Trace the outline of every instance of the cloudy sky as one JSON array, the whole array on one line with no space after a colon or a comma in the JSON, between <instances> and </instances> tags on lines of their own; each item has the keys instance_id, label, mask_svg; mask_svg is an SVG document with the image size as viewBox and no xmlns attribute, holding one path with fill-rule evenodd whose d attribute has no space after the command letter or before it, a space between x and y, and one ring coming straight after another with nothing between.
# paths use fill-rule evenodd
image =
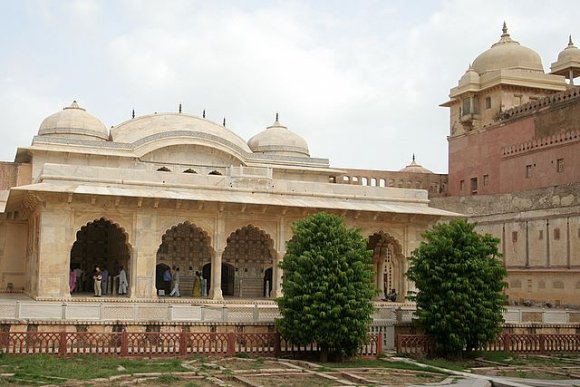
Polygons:
<instances>
[{"instance_id":1,"label":"cloudy sky","mask_svg":"<svg viewBox=\"0 0 580 387\"><path fill-rule=\"evenodd\" d=\"M306 139L312 156L329 158L333 167L398 170L407 164L414 152L419 162L437 173L447 172L448 110L439 106L475 57L499 39L502 22L506 19L512 38L540 53L546 71L567 43L569 33L580 41L577 1L476 1L458 0L436 1L397 1L373 0L317 1L69 0L0 0L0 97L1 129L0 160L12 161L17 147L29 145L43 118L70 104L73 99L110 127L130 118L132 108L138 115L177 110L180 102L185 112L199 116L204 108L208 119L221 123L226 116L228 127L247 140L272 123L277 111L282 123Z\"/></svg>"}]
</instances>

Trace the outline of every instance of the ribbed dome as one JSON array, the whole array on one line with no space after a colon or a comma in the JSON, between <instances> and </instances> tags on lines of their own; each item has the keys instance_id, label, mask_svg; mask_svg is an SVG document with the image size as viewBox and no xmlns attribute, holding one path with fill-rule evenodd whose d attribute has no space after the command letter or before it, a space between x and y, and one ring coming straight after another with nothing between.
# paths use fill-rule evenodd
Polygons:
<instances>
[{"instance_id":1,"label":"ribbed dome","mask_svg":"<svg viewBox=\"0 0 580 387\"><path fill-rule=\"evenodd\" d=\"M65 108L61 111L51 115L43 120L40 126L38 134L40 136L71 137L69 138L86 138L93 139L108 140L109 136L108 130L100 120L86 112L84 108L79 107L76 101L73 101L71 105Z\"/></svg>"},{"instance_id":2,"label":"ribbed dome","mask_svg":"<svg viewBox=\"0 0 580 387\"><path fill-rule=\"evenodd\" d=\"M579 49L573 44L571 36L569 38L569 42L567 47L559 53L557 62L561 63L566 62L580 62L580 49Z\"/></svg>"},{"instance_id":3,"label":"ribbed dome","mask_svg":"<svg viewBox=\"0 0 580 387\"><path fill-rule=\"evenodd\" d=\"M254 153L272 154L279 155L288 156L309 157L309 151L307 143L303 138L291 131L286 127L280 124L278 120L278 115L276 115L276 119L273 125L267 128L253 137L248 141L248 145Z\"/></svg>"},{"instance_id":4,"label":"ribbed dome","mask_svg":"<svg viewBox=\"0 0 580 387\"><path fill-rule=\"evenodd\" d=\"M433 172L416 163L415 159L415 155L413 155L411 164L408 165L404 168L399 171L401 172L422 173L433 173Z\"/></svg>"},{"instance_id":5,"label":"ribbed dome","mask_svg":"<svg viewBox=\"0 0 580 387\"><path fill-rule=\"evenodd\" d=\"M517 41L512 40L509 34L505 23L504 22L503 32L499 41L491 46L492 47L481 54L473 61L473 69L480 75L490 71L502 69L519 69L536 72L544 73L542 62L540 56L533 50L520 45Z\"/></svg>"}]
</instances>

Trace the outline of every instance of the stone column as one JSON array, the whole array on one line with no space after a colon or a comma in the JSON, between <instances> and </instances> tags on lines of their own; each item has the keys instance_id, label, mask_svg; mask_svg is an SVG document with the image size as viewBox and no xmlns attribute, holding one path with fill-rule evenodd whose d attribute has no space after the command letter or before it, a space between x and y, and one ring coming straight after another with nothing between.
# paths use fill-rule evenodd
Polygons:
<instances>
[{"instance_id":1,"label":"stone column","mask_svg":"<svg viewBox=\"0 0 580 387\"><path fill-rule=\"evenodd\" d=\"M214 300L223 300L223 296L221 288L222 260L223 250L216 250L212 259L211 281L211 285L209 293L209 297Z\"/></svg>"},{"instance_id":2,"label":"stone column","mask_svg":"<svg viewBox=\"0 0 580 387\"><path fill-rule=\"evenodd\" d=\"M384 298L385 292L384 285L385 263L385 257L381 255L382 256L379 256L378 268L377 272L378 278L377 287L379 292L378 296L378 300Z\"/></svg>"},{"instance_id":3,"label":"stone column","mask_svg":"<svg viewBox=\"0 0 580 387\"><path fill-rule=\"evenodd\" d=\"M283 215L278 224L277 232L278 242L278 254L274 262L273 271L273 287L272 298L277 298L282 296L282 282L283 270L279 267L279 263L281 263L286 253L286 228L285 219Z\"/></svg>"},{"instance_id":4,"label":"stone column","mask_svg":"<svg viewBox=\"0 0 580 387\"><path fill-rule=\"evenodd\" d=\"M211 283L210 290L208 296L214 300L223 300L223 296L221 286L222 264L222 257L227 243L225 233L225 220L223 212L220 211L215 221L214 238L214 254L212 258Z\"/></svg>"},{"instance_id":5,"label":"stone column","mask_svg":"<svg viewBox=\"0 0 580 387\"><path fill-rule=\"evenodd\" d=\"M272 298L277 298L282 296L282 282L283 270L278 266L280 262L282 262L283 258L287 252L283 251L280 251L276 260L275 261L273 271L273 287Z\"/></svg>"}]
</instances>

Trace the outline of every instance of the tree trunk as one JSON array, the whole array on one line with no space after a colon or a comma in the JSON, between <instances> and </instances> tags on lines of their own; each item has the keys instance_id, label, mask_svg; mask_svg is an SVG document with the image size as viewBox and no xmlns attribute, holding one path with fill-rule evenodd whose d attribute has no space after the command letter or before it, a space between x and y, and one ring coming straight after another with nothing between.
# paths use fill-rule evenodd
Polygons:
<instances>
[{"instance_id":1,"label":"tree trunk","mask_svg":"<svg viewBox=\"0 0 580 387\"><path fill-rule=\"evenodd\" d=\"M328 346L326 345L321 345L320 359L320 363L321 362L325 363L328 362Z\"/></svg>"}]
</instances>

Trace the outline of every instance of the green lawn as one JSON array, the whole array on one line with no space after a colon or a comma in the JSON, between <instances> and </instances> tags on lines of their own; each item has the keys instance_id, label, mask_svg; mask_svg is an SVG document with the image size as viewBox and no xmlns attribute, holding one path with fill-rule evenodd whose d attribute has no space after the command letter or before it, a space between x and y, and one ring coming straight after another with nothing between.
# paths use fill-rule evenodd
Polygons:
<instances>
[{"instance_id":1,"label":"green lawn","mask_svg":"<svg viewBox=\"0 0 580 387\"><path fill-rule=\"evenodd\" d=\"M182 360L177 359L137 360L114 357L84 356L61 358L51 355L37 355L15 356L0 355L0 374L13 373L14 376L0 378L0 385L12 382L49 383L61 383L69 379L86 380L125 374L153 372L182 372L187 370L181 366Z\"/></svg>"}]
</instances>

